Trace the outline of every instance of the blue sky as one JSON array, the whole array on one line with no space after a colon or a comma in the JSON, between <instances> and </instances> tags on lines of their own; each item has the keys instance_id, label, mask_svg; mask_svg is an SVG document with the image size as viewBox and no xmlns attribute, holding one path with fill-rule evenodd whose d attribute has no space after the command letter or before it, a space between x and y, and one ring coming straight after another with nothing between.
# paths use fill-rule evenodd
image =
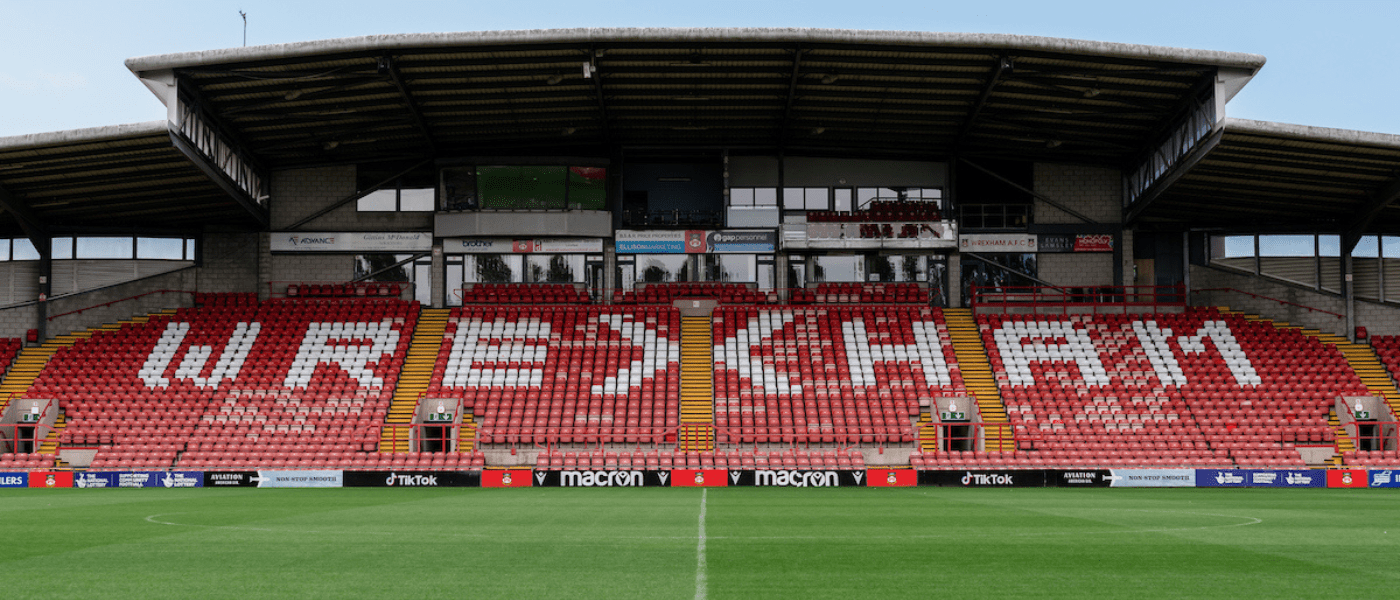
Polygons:
<instances>
[{"instance_id":1,"label":"blue sky","mask_svg":"<svg viewBox=\"0 0 1400 600\"><path fill-rule=\"evenodd\" d=\"M1400 37L1392 30L1400 18L1400 1L1261 2L1228 0L1156 2L1107 1L885 2L870 0L858 2L744 0L559 2L528 0L492 1L384 1L128 0L120 2L0 0L0 51L8 58L0 69L0 132L4 136L162 119L165 113L157 101L123 66L127 57L238 46L243 43L239 9L248 13L248 45L391 33L580 27L804 27L1020 34L1256 53L1269 58L1263 70L1226 109L1234 117L1400 134L1400 112L1392 107L1400 93Z\"/></svg>"}]
</instances>

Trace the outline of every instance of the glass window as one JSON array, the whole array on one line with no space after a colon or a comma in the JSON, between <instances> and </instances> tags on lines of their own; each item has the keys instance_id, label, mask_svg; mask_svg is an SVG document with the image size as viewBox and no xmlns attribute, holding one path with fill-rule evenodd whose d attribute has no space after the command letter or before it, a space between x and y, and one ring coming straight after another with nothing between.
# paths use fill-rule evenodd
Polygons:
<instances>
[{"instance_id":1,"label":"glass window","mask_svg":"<svg viewBox=\"0 0 1400 600\"><path fill-rule=\"evenodd\" d=\"M568 196L570 209L591 210L604 210L606 206L606 168L600 167L568 167Z\"/></svg>"},{"instance_id":2,"label":"glass window","mask_svg":"<svg viewBox=\"0 0 1400 600\"><path fill-rule=\"evenodd\" d=\"M73 258L73 238L69 237L62 237L51 239L51 258L56 260L61 259L69 259Z\"/></svg>"},{"instance_id":3,"label":"glass window","mask_svg":"<svg viewBox=\"0 0 1400 600\"><path fill-rule=\"evenodd\" d=\"M127 237L82 237L76 239L76 259L131 259L134 253L133 238Z\"/></svg>"},{"instance_id":4,"label":"glass window","mask_svg":"<svg viewBox=\"0 0 1400 600\"><path fill-rule=\"evenodd\" d=\"M864 281L863 258L858 256L816 256L811 258L813 266L810 279L815 282L859 282Z\"/></svg>"},{"instance_id":5,"label":"glass window","mask_svg":"<svg viewBox=\"0 0 1400 600\"><path fill-rule=\"evenodd\" d=\"M805 210L805 193L803 188L784 188L782 205L784 210Z\"/></svg>"},{"instance_id":6,"label":"glass window","mask_svg":"<svg viewBox=\"0 0 1400 600\"><path fill-rule=\"evenodd\" d=\"M41 257L30 240L26 238L18 238L13 240L13 260L19 261L22 260L37 260Z\"/></svg>"},{"instance_id":7,"label":"glass window","mask_svg":"<svg viewBox=\"0 0 1400 600\"><path fill-rule=\"evenodd\" d=\"M489 209L558 209L564 207L565 188L571 175L566 175L566 166L480 166L477 171L477 183L482 207Z\"/></svg>"},{"instance_id":8,"label":"glass window","mask_svg":"<svg viewBox=\"0 0 1400 600\"><path fill-rule=\"evenodd\" d=\"M584 269L585 255L579 254L535 255L525 255L525 281L529 282L550 283L582 283L586 274Z\"/></svg>"},{"instance_id":9,"label":"glass window","mask_svg":"<svg viewBox=\"0 0 1400 600\"><path fill-rule=\"evenodd\" d=\"M412 281L411 265L405 264L394 266L398 262L408 260L412 255L404 254L364 254L355 256L354 279L375 282L408 282Z\"/></svg>"},{"instance_id":10,"label":"glass window","mask_svg":"<svg viewBox=\"0 0 1400 600\"><path fill-rule=\"evenodd\" d=\"M522 282L522 259L521 255L499 254L481 254L479 255L464 255L463 260L464 267L463 282L468 283L517 283Z\"/></svg>"},{"instance_id":11,"label":"glass window","mask_svg":"<svg viewBox=\"0 0 1400 600\"><path fill-rule=\"evenodd\" d=\"M1353 251L1353 256L1360 258L1377 258L1379 254L1378 236L1363 236L1358 243Z\"/></svg>"},{"instance_id":12,"label":"glass window","mask_svg":"<svg viewBox=\"0 0 1400 600\"><path fill-rule=\"evenodd\" d=\"M1400 258L1400 237L1392 236L1385 236L1381 241L1381 249L1383 258ZM19 242L22 240L16 239L15 241L16 245L15 250L16 256L18 256L19 250ZM17 257L16 260L21 260Z\"/></svg>"},{"instance_id":13,"label":"glass window","mask_svg":"<svg viewBox=\"0 0 1400 600\"><path fill-rule=\"evenodd\" d=\"M833 197L834 205L833 210L837 211L848 212L852 210L852 203L854 195L854 190L847 188L838 188L833 191Z\"/></svg>"},{"instance_id":14,"label":"glass window","mask_svg":"<svg viewBox=\"0 0 1400 600\"><path fill-rule=\"evenodd\" d=\"M1214 258L1227 258L1250 257L1254 256L1255 250L1253 236L1223 236L1223 254Z\"/></svg>"},{"instance_id":15,"label":"glass window","mask_svg":"<svg viewBox=\"0 0 1400 600\"><path fill-rule=\"evenodd\" d=\"M2 239L0 245L0 261L10 261L10 252L11 240L7 239Z\"/></svg>"},{"instance_id":16,"label":"glass window","mask_svg":"<svg viewBox=\"0 0 1400 600\"><path fill-rule=\"evenodd\" d=\"M1341 253L1340 250L1340 237L1336 235L1318 235L1318 255L1325 257L1339 257Z\"/></svg>"},{"instance_id":17,"label":"glass window","mask_svg":"<svg viewBox=\"0 0 1400 600\"><path fill-rule=\"evenodd\" d=\"M185 242L185 260L195 260L196 254L196 241L193 239L187 239Z\"/></svg>"},{"instance_id":18,"label":"glass window","mask_svg":"<svg viewBox=\"0 0 1400 600\"><path fill-rule=\"evenodd\" d=\"M806 210L829 210L829 190L826 188L806 188L805 193L805 206Z\"/></svg>"},{"instance_id":19,"label":"glass window","mask_svg":"<svg viewBox=\"0 0 1400 600\"><path fill-rule=\"evenodd\" d=\"M379 189L361 198L357 202L357 210L364 212L391 212L396 210L397 206L397 190L393 189Z\"/></svg>"},{"instance_id":20,"label":"glass window","mask_svg":"<svg viewBox=\"0 0 1400 600\"><path fill-rule=\"evenodd\" d=\"M754 188L732 188L730 191L730 206L752 206L754 202Z\"/></svg>"},{"instance_id":21,"label":"glass window","mask_svg":"<svg viewBox=\"0 0 1400 600\"><path fill-rule=\"evenodd\" d=\"M658 255L636 255L636 281L649 283L678 282L690 281L690 256L684 255Z\"/></svg>"},{"instance_id":22,"label":"glass window","mask_svg":"<svg viewBox=\"0 0 1400 600\"><path fill-rule=\"evenodd\" d=\"M757 281L756 260L756 254L716 254L703 256L707 281L735 282L749 283Z\"/></svg>"},{"instance_id":23,"label":"glass window","mask_svg":"<svg viewBox=\"0 0 1400 600\"><path fill-rule=\"evenodd\" d=\"M1260 235L1259 240L1259 246L1260 256L1267 257L1298 257L1305 256L1309 257L1315 255L1314 236L1310 235Z\"/></svg>"},{"instance_id":24,"label":"glass window","mask_svg":"<svg viewBox=\"0 0 1400 600\"><path fill-rule=\"evenodd\" d=\"M137 238L136 258L143 259L178 260L183 258L186 240L167 238Z\"/></svg>"},{"instance_id":25,"label":"glass window","mask_svg":"<svg viewBox=\"0 0 1400 600\"><path fill-rule=\"evenodd\" d=\"M869 274L869 280L873 282L919 282L927 280L927 257L915 255L893 255L891 256L870 256L867 263L867 270Z\"/></svg>"},{"instance_id":26,"label":"glass window","mask_svg":"<svg viewBox=\"0 0 1400 600\"><path fill-rule=\"evenodd\" d=\"M754 188L754 206L777 206L777 188Z\"/></svg>"},{"instance_id":27,"label":"glass window","mask_svg":"<svg viewBox=\"0 0 1400 600\"><path fill-rule=\"evenodd\" d=\"M435 190L431 188L413 188L400 190L399 194L399 210L403 212L431 212L435 210Z\"/></svg>"},{"instance_id":28,"label":"glass window","mask_svg":"<svg viewBox=\"0 0 1400 600\"><path fill-rule=\"evenodd\" d=\"M463 256L450 256L445 257L445 268L446 272L445 285L447 292L446 302L448 306L459 306L463 303L459 292L462 288L463 280Z\"/></svg>"}]
</instances>

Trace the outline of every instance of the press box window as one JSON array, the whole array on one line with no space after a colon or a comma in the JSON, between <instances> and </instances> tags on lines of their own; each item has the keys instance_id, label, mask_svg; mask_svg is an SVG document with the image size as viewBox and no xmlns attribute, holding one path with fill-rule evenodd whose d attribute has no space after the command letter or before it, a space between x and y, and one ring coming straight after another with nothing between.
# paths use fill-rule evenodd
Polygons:
<instances>
[{"instance_id":1,"label":"press box window","mask_svg":"<svg viewBox=\"0 0 1400 600\"><path fill-rule=\"evenodd\" d=\"M433 212L436 208L435 188L406 187L405 188L381 189L366 195L357 201L357 211L362 212Z\"/></svg>"}]
</instances>

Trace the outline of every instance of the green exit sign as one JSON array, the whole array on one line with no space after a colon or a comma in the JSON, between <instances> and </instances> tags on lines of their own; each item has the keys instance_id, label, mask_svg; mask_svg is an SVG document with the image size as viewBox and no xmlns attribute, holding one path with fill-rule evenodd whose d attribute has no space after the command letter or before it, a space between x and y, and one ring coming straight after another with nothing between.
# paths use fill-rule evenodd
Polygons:
<instances>
[{"instance_id":1,"label":"green exit sign","mask_svg":"<svg viewBox=\"0 0 1400 600\"><path fill-rule=\"evenodd\" d=\"M941 412L940 415L942 421L964 421L968 420L965 412Z\"/></svg>"}]
</instances>

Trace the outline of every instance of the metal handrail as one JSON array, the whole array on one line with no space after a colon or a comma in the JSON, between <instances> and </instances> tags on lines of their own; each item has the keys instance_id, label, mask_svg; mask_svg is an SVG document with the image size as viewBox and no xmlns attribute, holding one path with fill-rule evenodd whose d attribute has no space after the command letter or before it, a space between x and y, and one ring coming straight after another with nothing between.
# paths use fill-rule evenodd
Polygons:
<instances>
[{"instance_id":1,"label":"metal handrail","mask_svg":"<svg viewBox=\"0 0 1400 600\"><path fill-rule=\"evenodd\" d=\"M1205 288L1201 289L1193 289L1190 293L1215 292L1232 292L1242 294L1254 298L1276 302L1282 305L1291 306L1304 309L1313 312L1317 312L1343 319L1345 315L1285 300L1262 295L1233 288Z\"/></svg>"}]
</instances>

